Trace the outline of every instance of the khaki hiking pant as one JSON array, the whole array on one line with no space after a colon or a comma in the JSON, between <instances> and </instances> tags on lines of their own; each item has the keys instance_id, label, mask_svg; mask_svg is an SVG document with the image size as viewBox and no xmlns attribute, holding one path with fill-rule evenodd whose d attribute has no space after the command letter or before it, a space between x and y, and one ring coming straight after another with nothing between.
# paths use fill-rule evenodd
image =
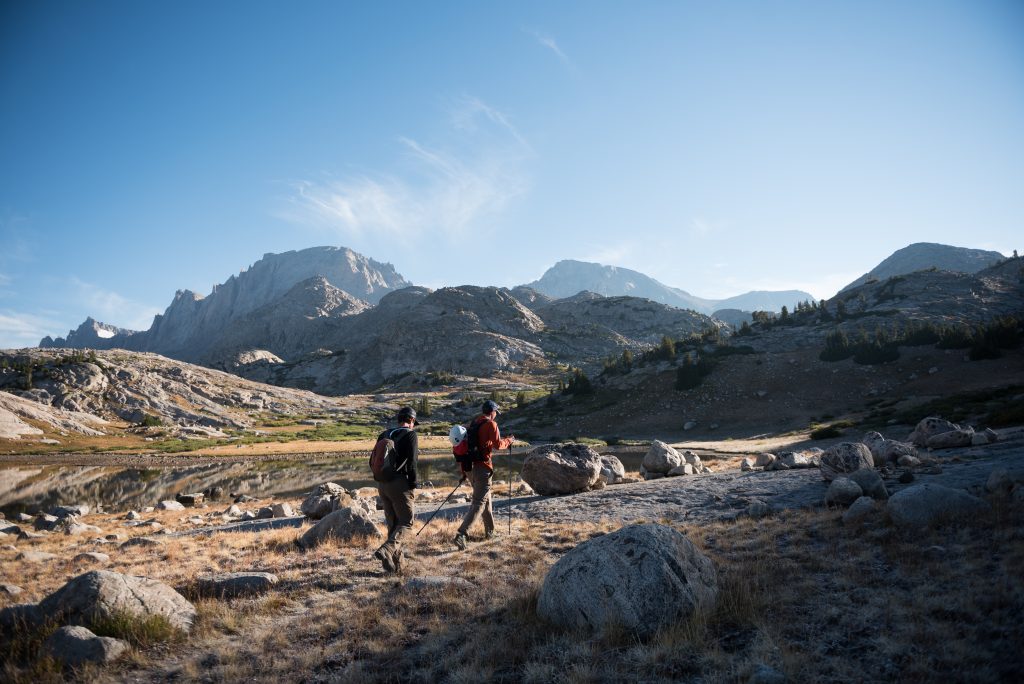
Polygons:
<instances>
[{"instance_id":1,"label":"khaki hiking pant","mask_svg":"<svg viewBox=\"0 0 1024 684\"><path fill-rule=\"evenodd\" d=\"M479 463L474 465L470 473L470 481L472 485L472 495L471 506L458 531L459 534L466 535L473 524L482 517L485 533L492 532L495 528L492 510L492 492L491 492L493 472Z\"/></svg>"},{"instance_id":2,"label":"khaki hiking pant","mask_svg":"<svg viewBox=\"0 0 1024 684\"><path fill-rule=\"evenodd\" d=\"M378 482L378 490L383 506L388 532L387 541L381 546L397 551L401 545L401 538L413 529L414 507L414 490L410 488L407 478L401 475L388 482Z\"/></svg>"}]
</instances>

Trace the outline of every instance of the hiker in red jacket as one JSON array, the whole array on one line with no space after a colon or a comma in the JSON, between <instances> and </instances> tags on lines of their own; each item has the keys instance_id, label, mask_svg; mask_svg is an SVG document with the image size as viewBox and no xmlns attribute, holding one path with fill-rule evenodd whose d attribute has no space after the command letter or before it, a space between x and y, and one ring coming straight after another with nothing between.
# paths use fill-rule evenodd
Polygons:
<instances>
[{"instance_id":1,"label":"hiker in red jacket","mask_svg":"<svg viewBox=\"0 0 1024 684\"><path fill-rule=\"evenodd\" d=\"M502 438L497 424L495 420L500 411L496 402L487 399L482 406L481 413L470 423L470 429L477 425L477 440L479 455L470 465L471 470L467 472L463 465L463 474L468 475L473 489L471 506L460 527L454 541L455 545L461 550L465 550L467 545L467 534L470 527L482 516L486 539L494 537L494 521L492 511L492 483L494 467L492 457L494 451L510 447L514 441L514 436Z\"/></svg>"}]
</instances>

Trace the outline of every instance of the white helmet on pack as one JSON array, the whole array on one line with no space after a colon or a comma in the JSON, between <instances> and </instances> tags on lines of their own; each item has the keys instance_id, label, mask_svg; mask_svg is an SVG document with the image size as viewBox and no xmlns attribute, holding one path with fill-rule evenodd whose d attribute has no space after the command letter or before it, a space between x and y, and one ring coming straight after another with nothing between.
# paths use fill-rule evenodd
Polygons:
<instances>
[{"instance_id":1,"label":"white helmet on pack","mask_svg":"<svg viewBox=\"0 0 1024 684\"><path fill-rule=\"evenodd\" d=\"M449 432L449 440L454 447L466 439L467 431L465 427L461 425L454 425Z\"/></svg>"}]
</instances>

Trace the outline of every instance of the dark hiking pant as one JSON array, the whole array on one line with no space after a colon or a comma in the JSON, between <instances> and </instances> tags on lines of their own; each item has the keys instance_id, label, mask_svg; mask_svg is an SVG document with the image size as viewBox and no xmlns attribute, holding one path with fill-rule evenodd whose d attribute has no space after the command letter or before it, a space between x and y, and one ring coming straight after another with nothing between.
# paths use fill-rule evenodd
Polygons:
<instances>
[{"instance_id":1,"label":"dark hiking pant","mask_svg":"<svg viewBox=\"0 0 1024 684\"><path fill-rule=\"evenodd\" d=\"M414 490L410 488L408 481L404 476L399 476L389 482L378 483L378 490L383 506L388 534L387 541L383 544L384 548L397 552L400 548L402 538L413 529L414 506Z\"/></svg>"},{"instance_id":2,"label":"dark hiking pant","mask_svg":"<svg viewBox=\"0 0 1024 684\"><path fill-rule=\"evenodd\" d=\"M475 464L470 473L470 480L473 488L471 506L458 531L459 534L466 535L471 526L482 517L485 533L493 532L495 526L492 511L492 495L491 491L493 472L480 464Z\"/></svg>"}]
</instances>

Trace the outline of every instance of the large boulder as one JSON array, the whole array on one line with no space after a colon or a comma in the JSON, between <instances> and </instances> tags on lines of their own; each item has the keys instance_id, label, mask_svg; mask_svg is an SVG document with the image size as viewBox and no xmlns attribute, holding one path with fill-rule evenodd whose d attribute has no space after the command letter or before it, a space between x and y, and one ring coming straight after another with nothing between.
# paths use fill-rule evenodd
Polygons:
<instances>
[{"instance_id":1,"label":"large boulder","mask_svg":"<svg viewBox=\"0 0 1024 684\"><path fill-rule=\"evenodd\" d=\"M350 505L352 498L342 486L332 482L326 482L319 485L312 491L307 496L300 506L300 512L313 520L319 520L335 510L339 510Z\"/></svg>"},{"instance_id":2,"label":"large boulder","mask_svg":"<svg viewBox=\"0 0 1024 684\"><path fill-rule=\"evenodd\" d=\"M848 477L842 476L833 479L826 493L824 501L826 505L833 505L848 506L865 494L859 485Z\"/></svg>"},{"instance_id":3,"label":"large boulder","mask_svg":"<svg viewBox=\"0 0 1024 684\"><path fill-rule=\"evenodd\" d=\"M823 477L827 481L831 481L837 477L850 474L861 468L873 468L873 459L867 446L861 443L845 442L833 446L823 452L820 459L819 467Z\"/></svg>"},{"instance_id":4,"label":"large boulder","mask_svg":"<svg viewBox=\"0 0 1024 684\"><path fill-rule=\"evenodd\" d=\"M115 660L128 650L128 643L120 639L98 636L84 626L63 626L56 630L44 643L43 653L68 667L76 668L88 663L106 664Z\"/></svg>"},{"instance_id":5,"label":"large boulder","mask_svg":"<svg viewBox=\"0 0 1024 684\"><path fill-rule=\"evenodd\" d=\"M666 474L675 468L686 462L684 457L674 448L667 444L659 440L654 440L646 453L642 463L643 470L647 473L657 473Z\"/></svg>"},{"instance_id":6,"label":"large boulder","mask_svg":"<svg viewBox=\"0 0 1024 684\"><path fill-rule=\"evenodd\" d=\"M621 483L625 478L625 468L619 459L613 455L600 455L601 465L601 477L607 485Z\"/></svg>"},{"instance_id":7,"label":"large boulder","mask_svg":"<svg viewBox=\"0 0 1024 684\"><path fill-rule=\"evenodd\" d=\"M935 416L931 416L923 419L919 422L907 440L913 444L920 447L924 447L928 446L928 440L934 436L942 433L959 430L960 426Z\"/></svg>"},{"instance_id":8,"label":"large boulder","mask_svg":"<svg viewBox=\"0 0 1024 684\"><path fill-rule=\"evenodd\" d=\"M983 500L970 494L966 490L952 488L932 483L926 483L909 487L893 495L888 501L887 510L894 523L903 528L921 528L935 523L947 521L966 520L990 510L989 504Z\"/></svg>"},{"instance_id":9,"label":"large boulder","mask_svg":"<svg viewBox=\"0 0 1024 684\"><path fill-rule=\"evenodd\" d=\"M99 621L126 615L142 618L160 615L165 617L174 628L187 632L191 630L196 614L195 607L171 587L158 581L142 577L124 575L110 571L98 570L86 573L71 580L61 588L40 602L39 611L44 618L68 624L89 625Z\"/></svg>"},{"instance_id":10,"label":"large boulder","mask_svg":"<svg viewBox=\"0 0 1024 684\"><path fill-rule=\"evenodd\" d=\"M538 615L561 626L599 632L612 627L622 627L641 636L647 636L685 620L698 610L706 611L713 607L718 595L717 574L711 560L705 556L680 532L662 525L650 523L629 526L612 533L586 541L564 555L550 570L544 580L538 600Z\"/></svg>"},{"instance_id":11,"label":"large boulder","mask_svg":"<svg viewBox=\"0 0 1024 684\"><path fill-rule=\"evenodd\" d=\"M874 465L879 467L896 460L905 455L916 457L917 451L912 444L884 438L879 432L867 432L861 441L868 447L873 459Z\"/></svg>"},{"instance_id":12,"label":"large boulder","mask_svg":"<svg viewBox=\"0 0 1024 684\"><path fill-rule=\"evenodd\" d=\"M865 495L877 500L883 500L888 499L889 495L881 475L874 468L862 468L848 475L849 479L859 485Z\"/></svg>"},{"instance_id":13,"label":"large boulder","mask_svg":"<svg viewBox=\"0 0 1024 684\"><path fill-rule=\"evenodd\" d=\"M972 445L975 434L974 430L968 427L944 432L929 437L926 442L926 446L930 449L959 448Z\"/></svg>"},{"instance_id":14,"label":"large boulder","mask_svg":"<svg viewBox=\"0 0 1024 684\"><path fill-rule=\"evenodd\" d=\"M549 495L569 494L588 490L596 484L601 475L602 463L600 455L587 445L569 442L542 446L533 449L525 458L520 477L538 494Z\"/></svg>"},{"instance_id":15,"label":"large boulder","mask_svg":"<svg viewBox=\"0 0 1024 684\"><path fill-rule=\"evenodd\" d=\"M364 510L360 508L344 508L330 513L313 526L296 540L296 544L302 549L310 549L330 539L337 539L341 541L349 541L357 537L364 536L372 538L383 538L384 536Z\"/></svg>"}]
</instances>

